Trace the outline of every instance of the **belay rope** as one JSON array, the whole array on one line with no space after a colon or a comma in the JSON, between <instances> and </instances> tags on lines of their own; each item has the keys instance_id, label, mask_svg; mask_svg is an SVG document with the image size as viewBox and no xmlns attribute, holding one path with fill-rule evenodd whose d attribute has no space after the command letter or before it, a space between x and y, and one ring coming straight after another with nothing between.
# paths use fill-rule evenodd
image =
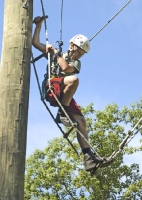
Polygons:
<instances>
[{"instance_id":1,"label":"belay rope","mask_svg":"<svg viewBox=\"0 0 142 200\"><path fill-rule=\"evenodd\" d=\"M72 121L62 106L59 100L55 94L54 93L51 86L50 79L51 81L50 74L50 67L51 62L50 57L50 53L48 53L48 77L49 88L47 92L50 91L54 97L59 106L62 110L69 121L70 125L71 123L71 128L65 133L60 126L56 121L51 111L47 105L45 101L45 98L43 98L42 90L41 89L39 80L35 64L35 62L44 56L45 58L47 54L47 53L44 53L39 56L36 58L33 57L33 52L32 55L32 59L31 63L33 64L35 74L38 86L39 91L41 98L41 100L51 116L54 121L62 133L64 137L65 138L66 138L68 142L74 150L78 156L78 152L77 151L68 137L72 130L75 128L77 132L85 141L90 147L93 152L103 161L104 157L103 159L94 149L89 143L83 135L77 128L77 124L72 122ZM142 128L142 126L139 127L139 126L142 121L142 117L137 123L127 134L116 150L114 151L108 159L110 160L115 158L116 157L118 153L120 153L133 138ZM108 25L108 23L114 19L131 1L132 0L129 0L105 25L88 41L90 41ZM47 16L45 14L44 10L43 1L41 0L41 3L44 21L45 26L46 38L46 45L48 45L49 44L48 39L48 34L46 20ZM61 47L63 43L61 42L62 38L62 20L63 4L63 0L61 0L61 18L60 37L60 41L56 41L59 43L59 49L61 52L62 48ZM96 176L98 172L98 175L105 167L97 171Z\"/></svg>"}]
</instances>

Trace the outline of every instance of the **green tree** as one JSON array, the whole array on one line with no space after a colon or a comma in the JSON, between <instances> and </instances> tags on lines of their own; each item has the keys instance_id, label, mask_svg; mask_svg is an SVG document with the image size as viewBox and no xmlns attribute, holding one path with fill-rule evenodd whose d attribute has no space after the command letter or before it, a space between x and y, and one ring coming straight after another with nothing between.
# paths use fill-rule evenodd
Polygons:
<instances>
[{"instance_id":1,"label":"green tree","mask_svg":"<svg viewBox=\"0 0 142 200\"><path fill-rule=\"evenodd\" d=\"M76 142L76 135L74 131L70 138L80 153L80 157L77 156L64 138L57 138L48 142L47 147L43 150L37 150L27 159L25 181L25 200L48 200L64 200L68 199L75 200L113 200L117 199L122 200L140 199L142 195L142 176L139 171L139 165L134 163L130 166L125 165L124 155L131 154L142 150L142 146L136 147L135 148L129 147L125 148L125 150L117 155L112 165L104 170L98 177L92 176L84 170L83 163L83 156L77 143ZM135 103L129 108L125 106L121 111L116 104L108 105L103 111L95 111L92 103L85 108L81 108L86 119L88 131L90 138L90 142L100 155L110 156L112 152L116 149L125 136L125 126L133 127L142 115L142 100Z\"/></svg>"}]
</instances>

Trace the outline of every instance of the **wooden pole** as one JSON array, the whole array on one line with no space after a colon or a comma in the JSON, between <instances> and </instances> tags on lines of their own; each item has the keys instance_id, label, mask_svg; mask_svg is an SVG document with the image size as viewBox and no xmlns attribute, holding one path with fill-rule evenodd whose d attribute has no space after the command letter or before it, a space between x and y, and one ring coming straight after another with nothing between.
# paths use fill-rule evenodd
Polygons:
<instances>
[{"instance_id":1,"label":"wooden pole","mask_svg":"<svg viewBox=\"0 0 142 200\"><path fill-rule=\"evenodd\" d=\"M0 200L24 200L24 176L25 166L26 144L27 127L28 111L29 93L30 77L30 68L31 48L32 32L33 4L33 0L5 0L4 17L4 29L3 36L2 53L0 71Z\"/></svg>"}]
</instances>

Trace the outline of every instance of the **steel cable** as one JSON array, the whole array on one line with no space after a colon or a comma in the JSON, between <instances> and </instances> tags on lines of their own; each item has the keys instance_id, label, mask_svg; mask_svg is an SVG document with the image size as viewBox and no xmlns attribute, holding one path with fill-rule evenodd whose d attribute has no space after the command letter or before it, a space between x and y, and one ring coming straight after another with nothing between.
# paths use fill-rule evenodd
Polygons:
<instances>
[{"instance_id":1,"label":"steel cable","mask_svg":"<svg viewBox=\"0 0 142 200\"><path fill-rule=\"evenodd\" d=\"M89 41L92 41L94 38L95 37L109 24L123 9L133 0L129 0L116 14L101 28Z\"/></svg>"}]
</instances>

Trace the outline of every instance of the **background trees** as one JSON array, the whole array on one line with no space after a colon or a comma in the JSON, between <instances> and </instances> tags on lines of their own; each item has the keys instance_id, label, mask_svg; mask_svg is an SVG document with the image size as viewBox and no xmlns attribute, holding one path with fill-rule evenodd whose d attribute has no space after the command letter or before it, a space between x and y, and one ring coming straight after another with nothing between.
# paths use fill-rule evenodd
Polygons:
<instances>
[{"instance_id":1,"label":"background trees","mask_svg":"<svg viewBox=\"0 0 142 200\"><path fill-rule=\"evenodd\" d=\"M87 173L84 169L82 161L84 156L80 153L80 149L76 141L75 131L70 137L80 154L80 158L76 155L65 139L61 138L56 138L48 142L47 147L43 150L36 150L27 160L25 183L25 200L34 199L42 200L46 199L57 200L69 199L92 200L117 199L121 200L126 199L139 199L142 194L142 176L139 171L139 165L134 163L129 167L125 162L124 156L142 150L142 146L128 147L124 151L119 154L112 165L104 170L102 174L97 177L91 177L90 173ZM84 114L87 122L87 126L90 138L90 142L101 156L108 156L115 150L126 134L126 124L128 130L142 117L142 99L141 101L134 103L130 108L124 107L121 111L116 104L108 105L105 110L99 111L94 110L92 103L85 108L81 108Z\"/></svg>"}]
</instances>

